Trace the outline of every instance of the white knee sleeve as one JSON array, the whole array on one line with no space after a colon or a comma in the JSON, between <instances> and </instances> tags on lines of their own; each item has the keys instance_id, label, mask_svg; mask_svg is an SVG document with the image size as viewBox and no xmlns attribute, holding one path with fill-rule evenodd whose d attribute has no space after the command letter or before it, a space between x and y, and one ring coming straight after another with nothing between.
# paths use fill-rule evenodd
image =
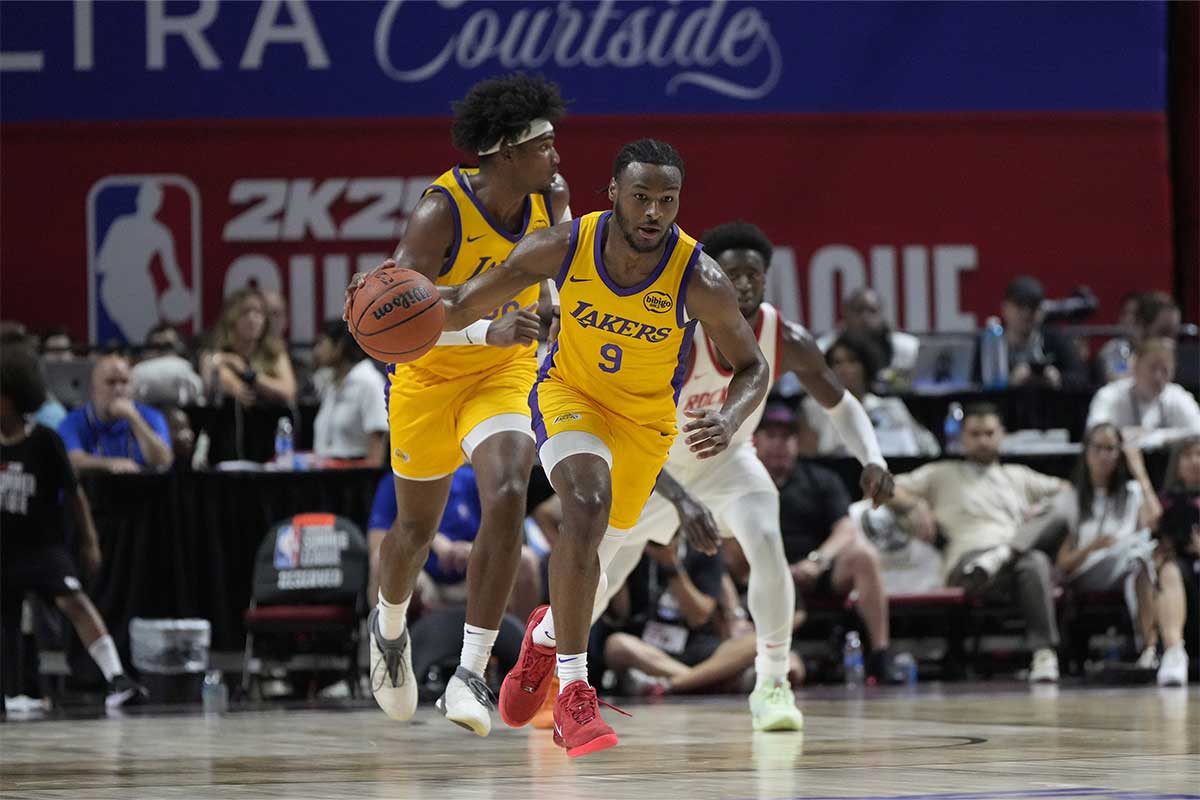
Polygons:
<instances>
[{"instance_id":1,"label":"white knee sleeve","mask_svg":"<svg viewBox=\"0 0 1200 800\"><path fill-rule=\"evenodd\" d=\"M795 602L795 589L783 547L779 524L777 495L764 493L749 496L732 510L729 525L742 549L750 568L748 599L749 610L755 624L759 641L774 644L790 645Z\"/></svg>"}]
</instances>

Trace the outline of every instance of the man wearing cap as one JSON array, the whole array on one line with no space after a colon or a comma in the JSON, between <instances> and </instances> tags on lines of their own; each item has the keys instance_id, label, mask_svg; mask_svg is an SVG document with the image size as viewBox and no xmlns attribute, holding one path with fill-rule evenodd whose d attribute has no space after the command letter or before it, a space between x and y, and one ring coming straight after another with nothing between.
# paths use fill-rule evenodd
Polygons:
<instances>
[{"instance_id":1,"label":"man wearing cap","mask_svg":"<svg viewBox=\"0 0 1200 800\"><path fill-rule=\"evenodd\" d=\"M1001 309L1001 315L1007 347L1009 372L1008 385L1016 386L1041 384L1053 388L1079 388L1087 385L1088 379L1087 369L1069 339L1054 329L1044 327L1041 307L1045 296L1041 282L1030 276L1018 276L1007 286ZM981 347L977 347L974 368L974 379L978 382L981 378Z\"/></svg>"}]
</instances>

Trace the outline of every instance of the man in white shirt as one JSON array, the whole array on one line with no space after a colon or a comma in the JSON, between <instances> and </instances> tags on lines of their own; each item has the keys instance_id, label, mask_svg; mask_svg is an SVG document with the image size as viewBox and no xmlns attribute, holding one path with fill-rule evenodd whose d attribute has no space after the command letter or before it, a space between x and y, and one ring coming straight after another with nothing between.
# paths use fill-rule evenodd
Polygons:
<instances>
[{"instance_id":1,"label":"man in white shirt","mask_svg":"<svg viewBox=\"0 0 1200 800\"><path fill-rule=\"evenodd\" d=\"M366 358L342 320L327 322L314 350L314 359L318 366L330 368L333 377L322 391L320 406L314 424L314 451L322 458L353 459L366 459L373 464L382 464L387 447L388 420L385 399L385 380L371 360Z\"/></svg>"},{"instance_id":2,"label":"man in white shirt","mask_svg":"<svg viewBox=\"0 0 1200 800\"><path fill-rule=\"evenodd\" d=\"M1173 383L1176 364L1176 345L1174 340L1166 337L1144 338L1137 346L1131 376L1114 381L1102 387L1093 398L1087 420L1087 429L1102 422L1109 422L1121 429L1126 440L1133 442L1152 432L1160 444L1200 432L1200 404L1183 386ZM1142 438L1144 444L1152 443Z\"/></svg>"},{"instance_id":3,"label":"man in white shirt","mask_svg":"<svg viewBox=\"0 0 1200 800\"><path fill-rule=\"evenodd\" d=\"M939 527L946 538L945 565L947 584L1019 604L1027 625L1027 638L1034 653L1030 681L1055 682L1058 678L1057 648L1059 640L1053 605L1052 563L1044 551L1028 547L1021 541L1022 525L1038 515L1044 503L1069 486L1064 480L1040 474L1024 466L998 463L1004 428L994 406L982 404L966 409L962 438L965 460L938 461L896 478L896 497L890 505L895 511L911 514L914 535L932 542Z\"/></svg>"}]
</instances>

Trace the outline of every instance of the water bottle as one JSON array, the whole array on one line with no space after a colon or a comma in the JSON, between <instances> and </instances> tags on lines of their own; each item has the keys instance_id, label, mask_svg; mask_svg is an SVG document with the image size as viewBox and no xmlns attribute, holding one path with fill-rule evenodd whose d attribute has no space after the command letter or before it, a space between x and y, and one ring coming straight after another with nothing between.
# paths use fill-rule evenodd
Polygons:
<instances>
[{"instance_id":1,"label":"water bottle","mask_svg":"<svg viewBox=\"0 0 1200 800\"><path fill-rule=\"evenodd\" d=\"M863 686L865 675L863 650L859 634L855 631L846 632L843 656L845 682L847 686Z\"/></svg>"},{"instance_id":2,"label":"water bottle","mask_svg":"<svg viewBox=\"0 0 1200 800\"><path fill-rule=\"evenodd\" d=\"M981 345L981 375L984 388L990 390L1006 388L1008 375L1008 350L1003 328L998 317L993 316L986 319Z\"/></svg>"},{"instance_id":3,"label":"water bottle","mask_svg":"<svg viewBox=\"0 0 1200 800\"><path fill-rule=\"evenodd\" d=\"M943 435L943 445L945 454L957 454L962 452L961 438L963 426L964 412L962 404L958 402L951 402L944 422Z\"/></svg>"},{"instance_id":4,"label":"water bottle","mask_svg":"<svg viewBox=\"0 0 1200 800\"><path fill-rule=\"evenodd\" d=\"M274 464L277 469L292 469L294 465L294 447L293 428L291 420L285 416L281 416L277 424L274 449L275 454Z\"/></svg>"},{"instance_id":5,"label":"water bottle","mask_svg":"<svg viewBox=\"0 0 1200 800\"><path fill-rule=\"evenodd\" d=\"M218 670L210 670L205 673L201 695L203 711L206 715L221 714L228 710L228 690L222 679L222 673Z\"/></svg>"},{"instance_id":6,"label":"water bottle","mask_svg":"<svg viewBox=\"0 0 1200 800\"><path fill-rule=\"evenodd\" d=\"M1116 627L1109 627L1104 638L1105 643L1104 662L1108 665L1114 665L1118 663L1121 657L1120 646L1120 639Z\"/></svg>"},{"instance_id":7,"label":"water bottle","mask_svg":"<svg viewBox=\"0 0 1200 800\"><path fill-rule=\"evenodd\" d=\"M918 679L918 668L916 660L911 653L904 652L897 655L893 660L892 666L893 672L893 680L898 683L910 686L915 686Z\"/></svg>"}]
</instances>

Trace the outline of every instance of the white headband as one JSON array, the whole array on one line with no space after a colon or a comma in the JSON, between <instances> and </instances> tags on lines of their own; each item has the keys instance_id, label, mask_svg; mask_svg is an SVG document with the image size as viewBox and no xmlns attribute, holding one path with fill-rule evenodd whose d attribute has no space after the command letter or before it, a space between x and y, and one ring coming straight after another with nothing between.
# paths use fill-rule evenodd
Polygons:
<instances>
[{"instance_id":1,"label":"white headband","mask_svg":"<svg viewBox=\"0 0 1200 800\"><path fill-rule=\"evenodd\" d=\"M554 128L549 120L542 118L536 118L530 122L526 128L512 139L506 140L502 138L489 148L478 152L479 157L497 153L504 146L515 146L553 132Z\"/></svg>"}]
</instances>

